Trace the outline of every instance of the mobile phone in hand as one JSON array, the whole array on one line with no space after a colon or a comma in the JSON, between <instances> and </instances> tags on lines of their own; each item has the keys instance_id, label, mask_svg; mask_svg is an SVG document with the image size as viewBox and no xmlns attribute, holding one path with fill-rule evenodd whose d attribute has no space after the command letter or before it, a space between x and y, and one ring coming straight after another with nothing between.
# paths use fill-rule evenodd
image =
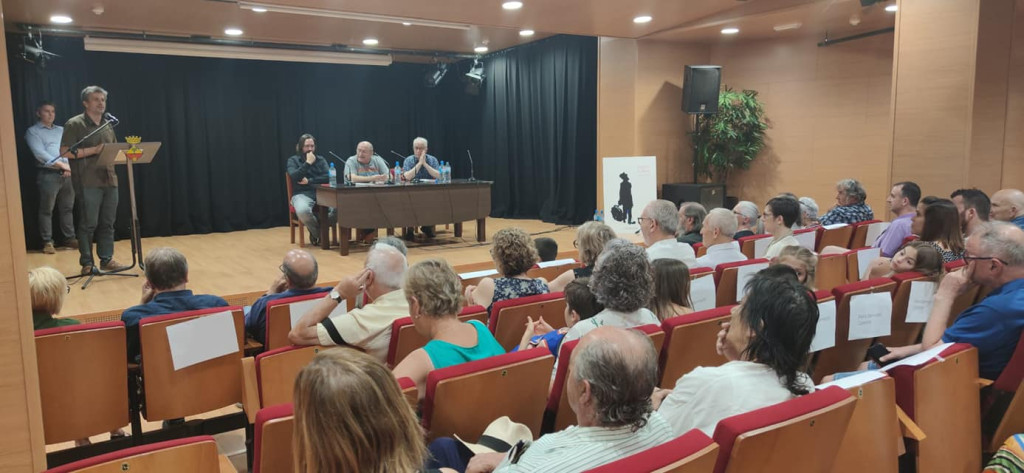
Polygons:
<instances>
[{"instance_id":1,"label":"mobile phone in hand","mask_svg":"<svg viewBox=\"0 0 1024 473\"><path fill-rule=\"evenodd\" d=\"M891 360L884 362L880 360L882 357L891 353L885 346L880 343L874 343L868 350L867 354L874 362L880 366L885 366L895 360Z\"/></svg>"}]
</instances>

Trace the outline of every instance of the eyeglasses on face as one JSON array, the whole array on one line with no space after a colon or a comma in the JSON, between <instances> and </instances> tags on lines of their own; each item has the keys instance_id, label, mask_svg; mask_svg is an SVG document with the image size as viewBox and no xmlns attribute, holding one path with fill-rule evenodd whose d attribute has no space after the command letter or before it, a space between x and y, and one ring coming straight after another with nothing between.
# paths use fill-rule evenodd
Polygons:
<instances>
[{"instance_id":1,"label":"eyeglasses on face","mask_svg":"<svg viewBox=\"0 0 1024 473\"><path fill-rule=\"evenodd\" d=\"M973 261L988 260L993 260L998 261L1004 265L1008 265L1007 262L999 258L991 256L971 256L965 252L962 258L967 262Z\"/></svg>"}]
</instances>

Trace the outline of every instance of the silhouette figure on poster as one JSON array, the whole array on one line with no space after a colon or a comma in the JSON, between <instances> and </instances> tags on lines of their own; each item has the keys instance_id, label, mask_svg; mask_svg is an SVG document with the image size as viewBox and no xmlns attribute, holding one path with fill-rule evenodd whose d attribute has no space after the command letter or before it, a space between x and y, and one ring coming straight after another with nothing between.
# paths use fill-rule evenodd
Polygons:
<instances>
[{"instance_id":1,"label":"silhouette figure on poster","mask_svg":"<svg viewBox=\"0 0 1024 473\"><path fill-rule=\"evenodd\" d=\"M632 187L627 174L624 172L618 176L623 180L620 184L618 205L612 207L612 216L616 221L625 222L628 224L634 224L632 216L633 199L631 189Z\"/></svg>"}]
</instances>

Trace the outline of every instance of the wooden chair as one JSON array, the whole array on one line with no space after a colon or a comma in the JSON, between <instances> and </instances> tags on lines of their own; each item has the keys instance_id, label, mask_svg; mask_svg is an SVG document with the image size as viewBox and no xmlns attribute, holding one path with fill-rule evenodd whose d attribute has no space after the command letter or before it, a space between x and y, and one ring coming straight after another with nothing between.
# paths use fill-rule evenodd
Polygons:
<instances>
[{"instance_id":1,"label":"wooden chair","mask_svg":"<svg viewBox=\"0 0 1024 473\"><path fill-rule=\"evenodd\" d=\"M292 328L291 317L291 308L294 303L325 298L325 292L315 293L278 299L268 302L266 306L265 335L264 350L271 350L289 346L291 343L288 339L288 335ZM345 300L347 310L354 309L357 299L353 297Z\"/></svg>"},{"instance_id":2,"label":"wooden chair","mask_svg":"<svg viewBox=\"0 0 1024 473\"><path fill-rule=\"evenodd\" d=\"M714 473L750 473L765 472L819 473L827 471L831 468L855 407L855 399L846 391L837 387L829 387L785 402L721 420L716 427L713 438L720 447Z\"/></svg>"},{"instance_id":3,"label":"wooden chair","mask_svg":"<svg viewBox=\"0 0 1024 473\"><path fill-rule=\"evenodd\" d=\"M1024 332L1022 332L1012 357L1000 375L993 383L990 389L983 391L982 403L983 433L985 440L985 452L993 453L998 450L1004 440L1014 434L1024 432L1024 373Z\"/></svg>"},{"instance_id":4,"label":"wooden chair","mask_svg":"<svg viewBox=\"0 0 1024 473\"><path fill-rule=\"evenodd\" d=\"M253 456L253 473L269 472L276 473L288 473L293 471L293 457L292 442L294 423L293 405L289 402L260 409L256 416L254 427Z\"/></svg>"},{"instance_id":5,"label":"wooden chair","mask_svg":"<svg viewBox=\"0 0 1024 473\"><path fill-rule=\"evenodd\" d=\"M842 254L846 258L847 264L847 276L846 276L848 283L860 281L862 275L860 272L859 257L858 253L860 250L869 249L869 247L858 247Z\"/></svg>"},{"instance_id":6,"label":"wooden chair","mask_svg":"<svg viewBox=\"0 0 1024 473\"><path fill-rule=\"evenodd\" d=\"M422 425L428 432L428 440L457 434L462 438L479 438L489 423L498 417L507 416L514 421L527 425L535 438L539 437L548 387L554 361L548 350L526 350L491 357L431 371L427 378L425 395L422 404Z\"/></svg>"},{"instance_id":7,"label":"wooden chair","mask_svg":"<svg viewBox=\"0 0 1024 473\"><path fill-rule=\"evenodd\" d=\"M418 394L418 389L416 383L411 378L405 377L397 379L399 385L406 400L412 409L417 410L419 401Z\"/></svg>"},{"instance_id":8,"label":"wooden chair","mask_svg":"<svg viewBox=\"0 0 1024 473\"><path fill-rule=\"evenodd\" d=\"M651 340L655 350L656 354L660 354L663 350L665 338L665 334L660 325L655 324L641 325L633 328L645 334L646 334Z\"/></svg>"},{"instance_id":9,"label":"wooden chair","mask_svg":"<svg viewBox=\"0 0 1024 473\"><path fill-rule=\"evenodd\" d=\"M868 227L873 224L882 223L880 220L866 220L868 221L857 222L850 225L852 228L852 236L848 248L861 248L867 246L870 242L866 242Z\"/></svg>"},{"instance_id":10,"label":"wooden chair","mask_svg":"<svg viewBox=\"0 0 1024 473\"><path fill-rule=\"evenodd\" d=\"M737 297L737 286L742 283L738 279L738 272L740 267L749 266L755 266L757 271L768 267L769 261L763 258L722 264L716 267L716 287L717 289L716 306L721 307L735 304L740 300Z\"/></svg>"},{"instance_id":11,"label":"wooden chair","mask_svg":"<svg viewBox=\"0 0 1024 473\"><path fill-rule=\"evenodd\" d=\"M550 282L565 272L573 269L580 268L582 264L575 262L540 268L542 267L536 266L527 271L526 275L531 278L542 278L546 281Z\"/></svg>"},{"instance_id":12,"label":"wooden chair","mask_svg":"<svg viewBox=\"0 0 1024 473\"><path fill-rule=\"evenodd\" d=\"M100 455L46 470L46 473L110 473L133 472L160 473L176 473L180 472L209 473L231 472L235 471L226 457L219 456L216 443L212 436L204 435L143 445Z\"/></svg>"},{"instance_id":13,"label":"wooden chair","mask_svg":"<svg viewBox=\"0 0 1024 473\"><path fill-rule=\"evenodd\" d=\"M140 365L144 389L143 416L150 421L174 419L204 413L240 402L242 398L242 379L240 367L244 335L242 307L220 307L145 318L140 321L139 329L142 360ZM235 340L238 348L236 352L176 370L173 365L167 331L168 327L202 317L225 312L230 312L235 328Z\"/></svg>"},{"instance_id":14,"label":"wooden chair","mask_svg":"<svg viewBox=\"0 0 1024 473\"><path fill-rule=\"evenodd\" d=\"M772 238L772 235L768 234L761 234L757 235L753 235L745 237L742 237L737 240L740 245L742 253L747 256L748 259L755 259L755 240L758 240L768 238Z\"/></svg>"},{"instance_id":15,"label":"wooden chair","mask_svg":"<svg viewBox=\"0 0 1024 473\"><path fill-rule=\"evenodd\" d=\"M35 339L44 439L47 445L79 439L106 432L128 425L129 421L128 376L125 327L122 321L116 321L58 327L35 331Z\"/></svg>"},{"instance_id":16,"label":"wooden chair","mask_svg":"<svg viewBox=\"0 0 1024 473\"><path fill-rule=\"evenodd\" d=\"M391 335L386 363L391 369L404 359L411 352L424 346L430 340L416 332L411 317L396 319L392 324ZM477 320L485 324L487 323L487 309L478 305L464 307L457 318L462 321Z\"/></svg>"},{"instance_id":17,"label":"wooden chair","mask_svg":"<svg viewBox=\"0 0 1024 473\"><path fill-rule=\"evenodd\" d=\"M899 447L902 442L895 397L895 381L888 376L884 376L846 389L856 400L856 405L832 468L831 473L859 473L863 472L882 473L898 473L898 466Z\"/></svg>"},{"instance_id":18,"label":"wooden chair","mask_svg":"<svg viewBox=\"0 0 1024 473\"><path fill-rule=\"evenodd\" d=\"M562 291L554 293L542 294L495 302L492 306L489 327L498 342L507 352L519 345L525 331L525 325L529 316L536 320L541 317L554 329L565 327L565 321L564 312L567 305Z\"/></svg>"},{"instance_id":19,"label":"wooden chair","mask_svg":"<svg viewBox=\"0 0 1024 473\"><path fill-rule=\"evenodd\" d=\"M916 460L917 472L948 471L980 471L982 467L981 458L981 422L979 409L978 362L978 350L967 344L954 344L941 352L938 356L917 366L905 365L892 367L887 373L895 379L897 404L928 435L924 440L908 446L908 451Z\"/></svg>"},{"instance_id":20,"label":"wooden chair","mask_svg":"<svg viewBox=\"0 0 1024 473\"><path fill-rule=\"evenodd\" d=\"M829 291L836 287L847 283L847 258L842 255L819 255L816 271L816 283L817 289Z\"/></svg>"},{"instance_id":21,"label":"wooden chair","mask_svg":"<svg viewBox=\"0 0 1024 473\"><path fill-rule=\"evenodd\" d=\"M794 236L799 241L801 241L801 245L800 246L804 247L813 252L816 251L818 238L818 227L814 227L810 228L803 228L792 231ZM813 238L810 243L809 247L804 244L801 240L805 234L813 234L813 236L807 238Z\"/></svg>"},{"instance_id":22,"label":"wooden chair","mask_svg":"<svg viewBox=\"0 0 1024 473\"><path fill-rule=\"evenodd\" d=\"M311 362L315 355L327 347L313 346L290 346L265 352L254 357L247 357L242 359L243 383L243 407L252 424L258 411L266 407L293 402L294 381L300 371ZM340 347L336 349L352 349L345 347Z\"/></svg>"},{"instance_id":23,"label":"wooden chair","mask_svg":"<svg viewBox=\"0 0 1024 473\"><path fill-rule=\"evenodd\" d=\"M855 340L849 340L850 312L850 300L857 295L885 292L891 294L895 288L896 283L888 278L877 278L836 287L833 291L836 302L836 327L835 346L820 351L814 364L812 377L817 384L823 376L840 372L854 371L865 360L868 349L872 343L873 339L869 338Z\"/></svg>"},{"instance_id":24,"label":"wooden chair","mask_svg":"<svg viewBox=\"0 0 1024 473\"><path fill-rule=\"evenodd\" d=\"M699 242L692 245L695 252L695 257L701 257L706 255L708 248L704 246L702 242Z\"/></svg>"},{"instance_id":25,"label":"wooden chair","mask_svg":"<svg viewBox=\"0 0 1024 473\"><path fill-rule=\"evenodd\" d=\"M294 244L296 240L296 228L298 231L298 238L300 247L305 246L305 236L304 225L297 215L294 207L291 203L293 195L293 184L290 176L286 171L285 175L289 214L289 224L291 236L291 243ZM333 224L330 229L330 235L334 244L338 244L338 240L337 227ZM318 206L314 205L313 209L314 215L316 215Z\"/></svg>"},{"instance_id":26,"label":"wooden chair","mask_svg":"<svg viewBox=\"0 0 1024 473\"><path fill-rule=\"evenodd\" d=\"M718 445L700 431L695 429L675 439L660 445L593 469L587 470L586 473L640 473L644 472L661 473L711 473L714 468L718 453Z\"/></svg>"},{"instance_id":27,"label":"wooden chair","mask_svg":"<svg viewBox=\"0 0 1024 473\"><path fill-rule=\"evenodd\" d=\"M891 332L889 336L879 338L877 342L889 347L897 347L909 345L916 343L920 336L925 324L921 323L910 323L906 321L912 284L915 281L930 281L929 277L917 272L906 272L894 275L892 279L896 282L893 299L891 326Z\"/></svg>"},{"instance_id":28,"label":"wooden chair","mask_svg":"<svg viewBox=\"0 0 1024 473\"><path fill-rule=\"evenodd\" d=\"M714 268L706 267L695 267L689 269L690 275L691 280L710 274L714 275L715 271Z\"/></svg>"},{"instance_id":29,"label":"wooden chair","mask_svg":"<svg viewBox=\"0 0 1024 473\"><path fill-rule=\"evenodd\" d=\"M679 378L699 366L713 367L726 363L726 359L716 352L717 333L721 330L720 324L729 320L731 311L734 306L726 306L709 310L696 312L667 319L661 324L665 335L664 347L661 353L660 365L662 376L659 384L661 388L671 389Z\"/></svg>"},{"instance_id":30,"label":"wooden chair","mask_svg":"<svg viewBox=\"0 0 1024 473\"><path fill-rule=\"evenodd\" d=\"M818 227L818 243L816 251L821 252L825 247L834 246L845 248L850 248L850 244L854 231L854 227L850 225L844 225L837 228L827 229L823 227Z\"/></svg>"}]
</instances>

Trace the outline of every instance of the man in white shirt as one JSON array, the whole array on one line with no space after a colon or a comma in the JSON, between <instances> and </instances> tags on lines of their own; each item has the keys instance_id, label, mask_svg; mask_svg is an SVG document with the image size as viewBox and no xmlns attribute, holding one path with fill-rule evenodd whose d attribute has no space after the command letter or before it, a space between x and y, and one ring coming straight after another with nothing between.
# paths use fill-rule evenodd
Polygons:
<instances>
[{"instance_id":1,"label":"man in white shirt","mask_svg":"<svg viewBox=\"0 0 1024 473\"><path fill-rule=\"evenodd\" d=\"M673 203L667 200L656 200L651 202L646 206L637 220L639 224L646 248L649 261L662 258L675 259L681 261L689 267L696 267L695 253L690 245L676 241L675 234L679 226L678 212Z\"/></svg>"},{"instance_id":2,"label":"man in white shirt","mask_svg":"<svg viewBox=\"0 0 1024 473\"><path fill-rule=\"evenodd\" d=\"M289 341L296 345L351 345L361 348L381 361L385 361L390 342L392 321L409 316L409 309L402 286L407 265L406 257L392 245L379 243L374 245L368 253L364 268L359 274L342 279L334 289L318 304L303 315L289 334ZM353 309L346 313L329 317L330 313L343 301L364 292L373 301L360 308Z\"/></svg>"},{"instance_id":3,"label":"man in white shirt","mask_svg":"<svg viewBox=\"0 0 1024 473\"><path fill-rule=\"evenodd\" d=\"M733 239L737 226L737 221L732 212L724 208L717 208L710 211L704 220L701 232L703 245L707 248L707 253L703 256L697 258L697 266L715 268L721 264L747 260L746 256L741 252L739 243Z\"/></svg>"},{"instance_id":4,"label":"man in white shirt","mask_svg":"<svg viewBox=\"0 0 1024 473\"><path fill-rule=\"evenodd\" d=\"M793 235L793 227L800 217L800 208L798 200L788 197L775 197L768 201L763 212L765 227L765 231L773 236L766 251L765 258L772 259L779 255L782 249L789 246L800 246L799 242Z\"/></svg>"},{"instance_id":5,"label":"man in white shirt","mask_svg":"<svg viewBox=\"0 0 1024 473\"><path fill-rule=\"evenodd\" d=\"M669 424L658 413L653 413L649 397L657 382L657 355L649 338L640 332L613 327L599 327L582 338L570 357L570 366L565 386L570 407L577 416L578 424L562 431L548 434L529 444L515 446L507 453L479 454L471 459L466 471L525 472L550 472L567 473L584 471L659 445L675 437Z\"/></svg>"}]
</instances>

